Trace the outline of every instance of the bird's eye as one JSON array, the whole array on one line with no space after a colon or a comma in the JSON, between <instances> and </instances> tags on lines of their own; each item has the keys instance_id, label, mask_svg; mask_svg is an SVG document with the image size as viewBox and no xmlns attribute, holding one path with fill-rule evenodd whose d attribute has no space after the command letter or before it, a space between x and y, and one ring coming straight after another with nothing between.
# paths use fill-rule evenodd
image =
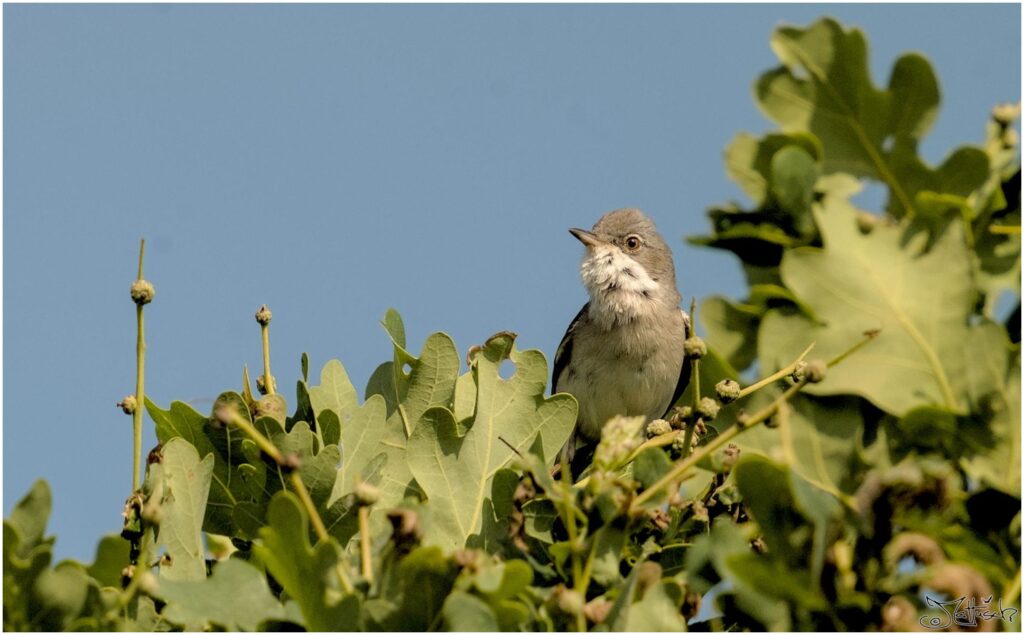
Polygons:
<instances>
[{"instance_id":1,"label":"bird's eye","mask_svg":"<svg viewBox=\"0 0 1024 635\"><path fill-rule=\"evenodd\" d=\"M625 239L624 244L627 251L634 252L638 250L641 246L642 242L639 236L635 235L630 235Z\"/></svg>"}]
</instances>

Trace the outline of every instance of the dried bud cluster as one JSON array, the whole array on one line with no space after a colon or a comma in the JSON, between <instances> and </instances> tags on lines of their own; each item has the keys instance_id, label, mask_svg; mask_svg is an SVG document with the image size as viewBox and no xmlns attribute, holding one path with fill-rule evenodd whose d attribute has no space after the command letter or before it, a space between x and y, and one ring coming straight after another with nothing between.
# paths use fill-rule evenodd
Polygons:
<instances>
[{"instance_id":1,"label":"dried bud cluster","mask_svg":"<svg viewBox=\"0 0 1024 635\"><path fill-rule=\"evenodd\" d=\"M687 358L692 359L699 359L706 355L707 351L706 345L700 337L694 336L687 338L684 342L684 351Z\"/></svg>"},{"instance_id":2,"label":"dried bud cluster","mask_svg":"<svg viewBox=\"0 0 1024 635\"><path fill-rule=\"evenodd\" d=\"M555 595L557 599L557 607L564 613L570 615L578 615L584 613L585 602L582 596L574 590L562 586L556 589Z\"/></svg>"},{"instance_id":3,"label":"dried bud cluster","mask_svg":"<svg viewBox=\"0 0 1024 635\"><path fill-rule=\"evenodd\" d=\"M701 418L709 421L715 419L720 409L719 403L710 397L702 397L697 408L697 412Z\"/></svg>"},{"instance_id":4,"label":"dried bud cluster","mask_svg":"<svg viewBox=\"0 0 1024 635\"><path fill-rule=\"evenodd\" d=\"M263 326L269 325L272 318L272 313L265 304L255 313L255 318L258 323Z\"/></svg>"},{"instance_id":5,"label":"dried bud cluster","mask_svg":"<svg viewBox=\"0 0 1024 635\"><path fill-rule=\"evenodd\" d=\"M652 438L658 436L670 433L672 431L672 427L669 422L663 419L656 419L648 424L646 430L646 434L648 438Z\"/></svg>"},{"instance_id":6,"label":"dried bud cluster","mask_svg":"<svg viewBox=\"0 0 1024 635\"><path fill-rule=\"evenodd\" d=\"M125 414L130 415L134 414L138 404L135 395L127 395L122 400L116 404Z\"/></svg>"},{"instance_id":7,"label":"dried bud cluster","mask_svg":"<svg viewBox=\"0 0 1024 635\"><path fill-rule=\"evenodd\" d=\"M617 416L607 422L603 428L601 440L596 449L593 462L597 469L612 469L629 455L641 442L641 434L645 421L644 417L631 417Z\"/></svg>"},{"instance_id":8,"label":"dried bud cluster","mask_svg":"<svg viewBox=\"0 0 1024 635\"><path fill-rule=\"evenodd\" d=\"M716 393L723 404L727 404L732 402L739 398L741 391L740 385L735 381L731 379L724 379L716 384L715 388Z\"/></svg>"},{"instance_id":9,"label":"dried bud cluster","mask_svg":"<svg viewBox=\"0 0 1024 635\"><path fill-rule=\"evenodd\" d=\"M142 279L138 279L132 283L130 292L132 299L136 304L141 306L152 302L155 296L155 288L149 281Z\"/></svg>"},{"instance_id":10,"label":"dried bud cluster","mask_svg":"<svg viewBox=\"0 0 1024 635\"><path fill-rule=\"evenodd\" d=\"M827 373L827 364L821 360L813 360L809 362L804 370L804 375L809 383L818 383L824 380Z\"/></svg>"},{"instance_id":11,"label":"dried bud cluster","mask_svg":"<svg viewBox=\"0 0 1024 635\"><path fill-rule=\"evenodd\" d=\"M687 421L691 419L693 415L693 410L691 406L677 406L674 410L674 414L671 416L669 421L673 429L682 429Z\"/></svg>"}]
</instances>

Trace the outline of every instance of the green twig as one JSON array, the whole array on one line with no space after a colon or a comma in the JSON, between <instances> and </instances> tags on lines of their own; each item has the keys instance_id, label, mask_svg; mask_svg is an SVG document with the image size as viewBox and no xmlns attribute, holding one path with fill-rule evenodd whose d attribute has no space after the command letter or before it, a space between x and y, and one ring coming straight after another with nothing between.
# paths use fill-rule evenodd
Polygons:
<instances>
[{"instance_id":1,"label":"green twig","mask_svg":"<svg viewBox=\"0 0 1024 635\"><path fill-rule=\"evenodd\" d=\"M141 463L143 412L145 402L144 385L144 365L146 348L144 336L144 303L136 301L137 325L136 358L136 389L135 393L136 405L133 415L133 470L132 491L136 491L140 488L141 480ZM143 237L140 241L137 281L143 281L143 269L145 241Z\"/></svg>"},{"instance_id":2,"label":"green twig","mask_svg":"<svg viewBox=\"0 0 1024 635\"><path fill-rule=\"evenodd\" d=\"M830 368L840 363L864 346L876 337L881 332L878 330L872 330L864 332L864 339L854 345L845 351L841 353L827 363Z\"/></svg>"},{"instance_id":3,"label":"green twig","mask_svg":"<svg viewBox=\"0 0 1024 635\"><path fill-rule=\"evenodd\" d=\"M989 233L1005 235L1021 235L1021 225L996 225L994 224L989 226Z\"/></svg>"},{"instance_id":4,"label":"green twig","mask_svg":"<svg viewBox=\"0 0 1024 635\"><path fill-rule=\"evenodd\" d=\"M360 544L361 570L363 578L371 585L373 584L373 574L372 559L371 540L369 524L369 518L370 506L361 503L358 508L358 519L360 538Z\"/></svg>"},{"instance_id":5,"label":"green twig","mask_svg":"<svg viewBox=\"0 0 1024 635\"><path fill-rule=\"evenodd\" d=\"M1017 606L1017 600L1021 592L1021 570L1019 566L1015 575L1009 586L1007 588L1002 597L1002 605L1008 607Z\"/></svg>"},{"instance_id":6,"label":"green twig","mask_svg":"<svg viewBox=\"0 0 1024 635\"><path fill-rule=\"evenodd\" d=\"M562 485L561 510L568 535L570 544L573 587L576 592L580 593L585 597L585 589L580 590L579 586L583 579L583 568L580 558L574 504L572 498L571 474L569 468L568 461L563 460L561 464L562 477L561 481ZM580 632L586 631L586 619L580 612L576 617L576 630Z\"/></svg>"},{"instance_id":7,"label":"green twig","mask_svg":"<svg viewBox=\"0 0 1024 635\"><path fill-rule=\"evenodd\" d=\"M305 485L294 462L290 462L277 447L264 435L257 430L253 424L229 407L223 407L216 413L217 417L233 425L239 429L255 442L259 448L281 468L288 473L292 487L306 511L317 535L319 540L327 540L329 536L325 526Z\"/></svg>"},{"instance_id":8,"label":"green twig","mask_svg":"<svg viewBox=\"0 0 1024 635\"><path fill-rule=\"evenodd\" d=\"M681 456L685 457L689 454L694 430L701 419L697 415L701 397L699 369L699 357L693 355L689 361L691 368L692 411L690 419L686 424L685 433L681 452ZM692 297L690 308L690 323L686 339L695 337L696 305L696 299Z\"/></svg>"},{"instance_id":9,"label":"green twig","mask_svg":"<svg viewBox=\"0 0 1024 635\"><path fill-rule=\"evenodd\" d=\"M637 496L631 505L631 511L640 512L643 504L650 500L657 493L665 489L677 481L698 463L718 449L725 445L741 432L764 422L772 416L783 402L787 401L808 382L805 377L791 387L767 406L742 422L738 421L731 427L717 436L705 445L699 447L691 455L680 460L667 474Z\"/></svg>"},{"instance_id":10,"label":"green twig","mask_svg":"<svg viewBox=\"0 0 1024 635\"><path fill-rule=\"evenodd\" d=\"M263 356L264 378L265 387L268 395L275 395L275 388L270 369L269 327L269 324L262 324L261 329Z\"/></svg>"},{"instance_id":11,"label":"green twig","mask_svg":"<svg viewBox=\"0 0 1024 635\"><path fill-rule=\"evenodd\" d=\"M105 618L112 621L115 618L117 613L125 609L136 595L141 584L141 580L144 575L148 573L149 567L145 564L148 560L148 546L153 540L147 541L144 535L141 541L141 548L138 562L143 564L136 564L129 584L121 591L113 605L106 613Z\"/></svg>"},{"instance_id":12,"label":"green twig","mask_svg":"<svg viewBox=\"0 0 1024 635\"><path fill-rule=\"evenodd\" d=\"M741 389L738 400L760 389L793 373L799 366L814 347L814 342L801 353L795 361L769 376L764 378L753 384Z\"/></svg>"}]
</instances>

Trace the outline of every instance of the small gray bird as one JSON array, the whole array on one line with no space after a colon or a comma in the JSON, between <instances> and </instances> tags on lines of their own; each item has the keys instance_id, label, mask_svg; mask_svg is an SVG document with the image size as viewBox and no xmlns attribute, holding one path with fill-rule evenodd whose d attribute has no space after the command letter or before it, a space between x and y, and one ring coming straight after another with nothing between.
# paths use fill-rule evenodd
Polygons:
<instances>
[{"instance_id":1,"label":"small gray bird","mask_svg":"<svg viewBox=\"0 0 1024 635\"><path fill-rule=\"evenodd\" d=\"M672 254L651 220L638 209L628 208L608 212L588 231L576 228L568 230L587 247L581 266L581 276L590 298L569 326L556 352L553 374L553 392L569 392L579 403L578 423L561 456L571 464L574 475L582 471L579 459L587 456L576 449L593 446L600 438L602 426L615 415L643 416L650 420L664 416L685 390L690 378L690 364L684 362L684 344L689 328L690 317L679 306L681 295L677 292Z\"/></svg>"}]
</instances>

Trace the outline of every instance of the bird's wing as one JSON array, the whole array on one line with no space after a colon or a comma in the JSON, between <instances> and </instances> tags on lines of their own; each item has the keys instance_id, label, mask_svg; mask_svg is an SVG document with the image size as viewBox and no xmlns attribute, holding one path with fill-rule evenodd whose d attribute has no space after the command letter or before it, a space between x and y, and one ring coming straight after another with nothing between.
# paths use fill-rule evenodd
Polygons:
<instances>
[{"instance_id":1,"label":"bird's wing","mask_svg":"<svg viewBox=\"0 0 1024 635\"><path fill-rule=\"evenodd\" d=\"M584 317L589 307L589 302L583 306L583 307L571 322L556 351L553 367L552 384L552 394L558 392L557 384L560 375L570 362L573 344L573 338L571 337L575 329Z\"/></svg>"},{"instance_id":2,"label":"bird's wing","mask_svg":"<svg viewBox=\"0 0 1024 635\"><path fill-rule=\"evenodd\" d=\"M691 379L691 365L684 355L682 362L679 376L675 390L666 415L671 411L683 394ZM684 310L680 309L683 319L686 337L692 337L692 328L690 316Z\"/></svg>"}]
</instances>

